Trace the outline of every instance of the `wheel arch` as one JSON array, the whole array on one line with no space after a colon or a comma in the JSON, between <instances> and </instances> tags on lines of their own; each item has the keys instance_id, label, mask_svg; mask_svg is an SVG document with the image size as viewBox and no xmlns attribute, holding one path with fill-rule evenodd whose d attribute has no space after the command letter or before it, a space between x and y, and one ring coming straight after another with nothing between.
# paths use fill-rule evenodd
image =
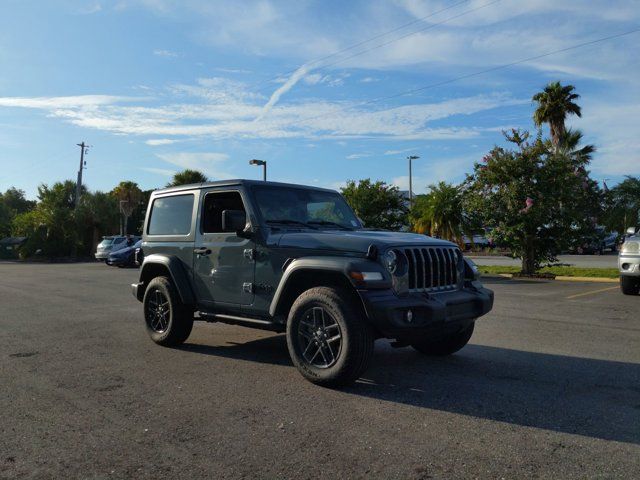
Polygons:
<instances>
[{"instance_id":1,"label":"wheel arch","mask_svg":"<svg viewBox=\"0 0 640 480\"><path fill-rule=\"evenodd\" d=\"M349 271L369 271L378 269L377 265L367 260L344 257L315 257L294 260L288 264L274 295L270 307L269 312L272 317L279 316L286 318L293 303L301 293L311 288L323 286L336 288L352 297L356 305L366 314L366 310L361 298L357 291L357 287L349 276ZM366 266L362 265L366 262Z\"/></svg>"},{"instance_id":2,"label":"wheel arch","mask_svg":"<svg viewBox=\"0 0 640 480\"><path fill-rule=\"evenodd\" d=\"M138 290L138 297L143 296L147 286L152 279L159 276L165 276L170 278L178 293L183 304L188 305L194 305L196 302L185 268L177 257L170 255L153 254L145 258L141 267L139 282L141 286Z\"/></svg>"}]
</instances>

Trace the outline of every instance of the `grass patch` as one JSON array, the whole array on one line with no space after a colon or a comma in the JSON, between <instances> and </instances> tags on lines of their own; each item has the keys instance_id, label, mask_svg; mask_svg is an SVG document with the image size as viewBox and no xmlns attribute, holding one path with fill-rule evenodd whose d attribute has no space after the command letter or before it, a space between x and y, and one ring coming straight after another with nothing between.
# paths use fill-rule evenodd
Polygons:
<instances>
[{"instance_id":1,"label":"grass patch","mask_svg":"<svg viewBox=\"0 0 640 480\"><path fill-rule=\"evenodd\" d=\"M557 276L582 277L618 278L619 273L617 268L586 268L566 266L554 266L550 267L543 267L537 273L550 273ZM482 274L511 274L520 272L522 268L514 266L489 266L477 265Z\"/></svg>"}]
</instances>

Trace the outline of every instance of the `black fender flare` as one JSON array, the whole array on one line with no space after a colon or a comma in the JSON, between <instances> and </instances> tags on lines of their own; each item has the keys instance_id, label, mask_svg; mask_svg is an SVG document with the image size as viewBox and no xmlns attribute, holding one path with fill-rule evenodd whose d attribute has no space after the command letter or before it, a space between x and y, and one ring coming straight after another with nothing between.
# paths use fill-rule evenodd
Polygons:
<instances>
[{"instance_id":1,"label":"black fender flare","mask_svg":"<svg viewBox=\"0 0 640 480\"><path fill-rule=\"evenodd\" d=\"M380 264L371 260L363 258L328 256L316 256L312 257L305 257L288 261L285 265L285 269L272 299L269 309L270 316L274 317L287 289L295 280L294 275L302 271L311 272L325 272L338 273L344 277L355 289L362 288L373 289L390 288L391 284L391 280L388 274ZM383 280L370 282L365 285L359 284L350 276L350 272L380 272Z\"/></svg>"},{"instance_id":2,"label":"black fender flare","mask_svg":"<svg viewBox=\"0 0 640 480\"><path fill-rule=\"evenodd\" d=\"M183 303L187 305L195 305L196 301L186 270L181 260L177 256L171 255L153 254L145 257L141 266L140 275L140 284L148 284L146 280L152 270L160 266L167 271ZM144 295L144 288L138 290L142 292L138 296Z\"/></svg>"}]
</instances>

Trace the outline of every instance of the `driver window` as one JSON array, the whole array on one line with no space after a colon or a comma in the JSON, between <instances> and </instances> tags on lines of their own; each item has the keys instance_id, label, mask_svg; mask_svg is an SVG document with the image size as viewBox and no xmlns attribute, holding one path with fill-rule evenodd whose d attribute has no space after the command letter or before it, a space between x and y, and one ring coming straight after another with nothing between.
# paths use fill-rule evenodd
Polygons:
<instances>
[{"instance_id":1,"label":"driver window","mask_svg":"<svg viewBox=\"0 0 640 480\"><path fill-rule=\"evenodd\" d=\"M201 225L202 233L222 233L222 212L225 210L237 210L246 212L242 200L240 193L237 191L227 191L225 192L211 192L206 195L203 203L202 220Z\"/></svg>"}]
</instances>

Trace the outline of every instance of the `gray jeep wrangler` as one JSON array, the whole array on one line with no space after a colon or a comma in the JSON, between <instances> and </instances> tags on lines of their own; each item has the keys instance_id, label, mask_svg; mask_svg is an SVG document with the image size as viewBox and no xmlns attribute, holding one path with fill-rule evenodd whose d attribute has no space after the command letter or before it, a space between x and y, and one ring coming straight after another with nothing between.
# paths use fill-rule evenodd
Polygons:
<instances>
[{"instance_id":1,"label":"gray jeep wrangler","mask_svg":"<svg viewBox=\"0 0 640 480\"><path fill-rule=\"evenodd\" d=\"M455 244L418 234L366 230L339 193L326 189L262 181L234 180L176 187L155 191L150 200L143 231L144 258L138 283L132 285L133 295L142 302L147 331L155 343L172 347L187 340L195 320L227 323L285 333L291 359L302 375L313 383L335 387L353 382L366 370L372 356L375 338L393 338L395 346L411 346L425 355L450 355L465 346L473 333L475 320L492 309L494 293L481 285L475 265L464 257Z\"/></svg>"}]
</instances>

